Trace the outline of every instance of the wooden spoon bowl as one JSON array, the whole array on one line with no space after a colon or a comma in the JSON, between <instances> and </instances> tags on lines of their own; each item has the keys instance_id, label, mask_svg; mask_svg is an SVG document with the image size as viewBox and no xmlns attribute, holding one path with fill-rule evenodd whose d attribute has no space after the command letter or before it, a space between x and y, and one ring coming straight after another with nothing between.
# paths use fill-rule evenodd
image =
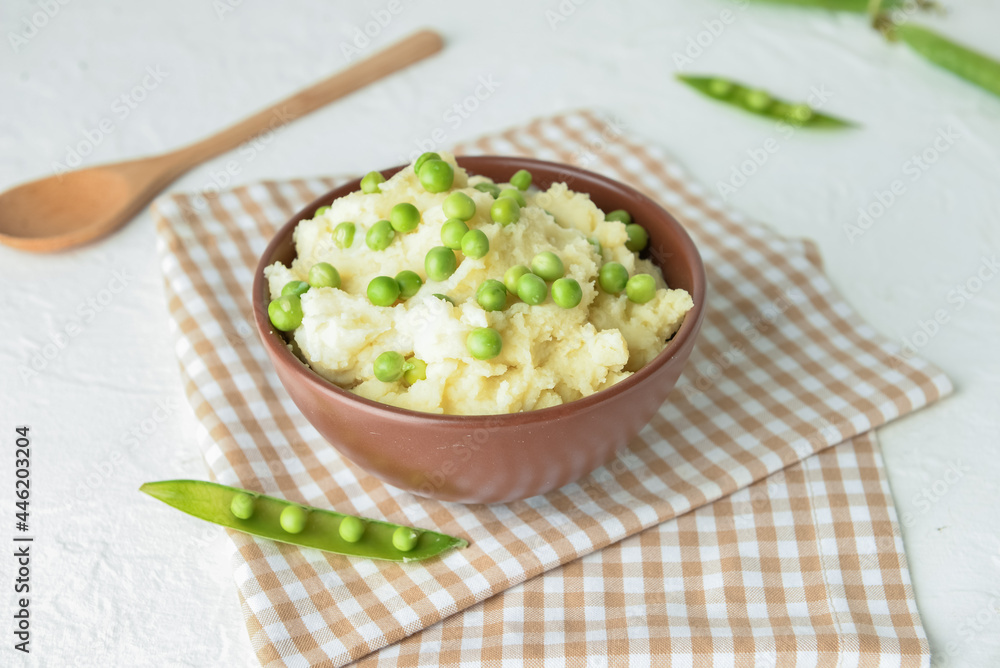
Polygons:
<instances>
[{"instance_id":1,"label":"wooden spoon bowl","mask_svg":"<svg viewBox=\"0 0 1000 668\"><path fill-rule=\"evenodd\" d=\"M164 155L83 169L22 184L0 194L0 244L35 252L52 252L79 246L105 236L129 221L158 193L182 174L203 161L234 148L256 135L298 118L437 52L442 48L442 39L436 32L425 30L414 34L378 53L196 144Z\"/></svg>"},{"instance_id":2,"label":"wooden spoon bowl","mask_svg":"<svg viewBox=\"0 0 1000 668\"><path fill-rule=\"evenodd\" d=\"M81 245L117 229L139 212L143 206L183 171L162 164L167 156L88 168L26 183L0 194L0 242L19 249L38 252L52 252Z\"/></svg>"}]
</instances>

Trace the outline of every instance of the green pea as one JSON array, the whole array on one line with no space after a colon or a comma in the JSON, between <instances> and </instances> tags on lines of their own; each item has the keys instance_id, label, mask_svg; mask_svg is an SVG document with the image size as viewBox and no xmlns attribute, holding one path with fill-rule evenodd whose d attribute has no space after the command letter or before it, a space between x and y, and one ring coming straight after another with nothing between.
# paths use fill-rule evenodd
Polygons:
<instances>
[{"instance_id":1,"label":"green pea","mask_svg":"<svg viewBox=\"0 0 1000 668\"><path fill-rule=\"evenodd\" d=\"M294 280L287 283L282 289L281 294L282 296L291 295L300 296L309 290L310 286L307 282L299 280Z\"/></svg>"},{"instance_id":2,"label":"green pea","mask_svg":"<svg viewBox=\"0 0 1000 668\"><path fill-rule=\"evenodd\" d=\"M488 237L482 230L475 229L469 231L463 235L461 243L461 249L464 255L471 258L476 259L484 257L489 251L490 245Z\"/></svg>"},{"instance_id":3,"label":"green pea","mask_svg":"<svg viewBox=\"0 0 1000 668\"><path fill-rule=\"evenodd\" d=\"M707 84L709 93L716 98L724 98L729 96L733 91L735 87L732 82L722 79L711 79Z\"/></svg>"},{"instance_id":4,"label":"green pea","mask_svg":"<svg viewBox=\"0 0 1000 668\"><path fill-rule=\"evenodd\" d=\"M460 192L453 192L444 201L442 205L445 216L450 219L458 219L462 221L467 221L474 217L476 213L476 205L473 199L464 193Z\"/></svg>"},{"instance_id":5,"label":"green pea","mask_svg":"<svg viewBox=\"0 0 1000 668\"><path fill-rule=\"evenodd\" d=\"M447 295L439 293L434 293L431 295L454 306L457 305L454 299Z\"/></svg>"},{"instance_id":6,"label":"green pea","mask_svg":"<svg viewBox=\"0 0 1000 668\"><path fill-rule=\"evenodd\" d=\"M408 552L414 549L418 541L419 535L416 531L407 527L400 527L392 533L392 543L395 548L402 552Z\"/></svg>"},{"instance_id":7,"label":"green pea","mask_svg":"<svg viewBox=\"0 0 1000 668\"><path fill-rule=\"evenodd\" d=\"M411 386L417 382L426 379L426 372L427 364L422 360L414 357L404 363L404 368L403 381L407 386Z\"/></svg>"},{"instance_id":8,"label":"green pea","mask_svg":"<svg viewBox=\"0 0 1000 668\"><path fill-rule=\"evenodd\" d=\"M462 238L469 230L468 226L461 220L453 218L445 221L441 229L441 241L445 247L455 250L461 249Z\"/></svg>"},{"instance_id":9,"label":"green pea","mask_svg":"<svg viewBox=\"0 0 1000 668\"><path fill-rule=\"evenodd\" d=\"M489 328L475 328L468 335L466 341L467 348L470 354L475 358L481 360L487 360L492 359L498 356L502 350L502 337L496 330Z\"/></svg>"},{"instance_id":10,"label":"green pea","mask_svg":"<svg viewBox=\"0 0 1000 668\"><path fill-rule=\"evenodd\" d=\"M618 209L610 212L605 216L605 221L618 221L629 225L632 221L631 215L625 209Z\"/></svg>"},{"instance_id":11,"label":"green pea","mask_svg":"<svg viewBox=\"0 0 1000 668\"><path fill-rule=\"evenodd\" d=\"M425 272L429 280L438 281L443 281L450 277L455 271L457 267L457 261L453 250L443 246L440 246L430 249L425 257Z\"/></svg>"},{"instance_id":12,"label":"green pea","mask_svg":"<svg viewBox=\"0 0 1000 668\"><path fill-rule=\"evenodd\" d=\"M757 89L748 89L743 92L742 102L749 111L760 112L764 111L771 105L774 100L768 92Z\"/></svg>"},{"instance_id":13,"label":"green pea","mask_svg":"<svg viewBox=\"0 0 1000 668\"><path fill-rule=\"evenodd\" d=\"M549 282L553 281L563 276L565 271L562 260L553 252L549 251L545 251L535 255L531 263L531 269L532 273Z\"/></svg>"},{"instance_id":14,"label":"green pea","mask_svg":"<svg viewBox=\"0 0 1000 668\"><path fill-rule=\"evenodd\" d=\"M341 521L338 528L338 532L341 538L349 543L357 543L363 536L365 529L365 524L360 518L353 516L345 516Z\"/></svg>"},{"instance_id":15,"label":"green pea","mask_svg":"<svg viewBox=\"0 0 1000 668\"><path fill-rule=\"evenodd\" d=\"M413 204L404 202L397 204L391 209L390 216L390 223L393 229L398 232L403 233L414 230L419 224L421 220L420 212Z\"/></svg>"},{"instance_id":16,"label":"green pea","mask_svg":"<svg viewBox=\"0 0 1000 668\"><path fill-rule=\"evenodd\" d=\"M619 294L624 290L629 279L629 275L627 269L619 263L615 262L607 262L599 269L598 281L601 288L605 291L611 294Z\"/></svg>"},{"instance_id":17,"label":"green pea","mask_svg":"<svg viewBox=\"0 0 1000 668\"><path fill-rule=\"evenodd\" d=\"M373 225L366 233L366 244L371 250L378 251L388 248L394 238L396 233L390 221L386 220L380 220Z\"/></svg>"},{"instance_id":18,"label":"green pea","mask_svg":"<svg viewBox=\"0 0 1000 668\"><path fill-rule=\"evenodd\" d=\"M317 288L326 287L339 288L341 284L341 278L337 269L330 264L325 262L320 262L311 267L308 274L308 281L311 286Z\"/></svg>"},{"instance_id":19,"label":"green pea","mask_svg":"<svg viewBox=\"0 0 1000 668\"><path fill-rule=\"evenodd\" d=\"M314 214L314 218L317 217L324 215L331 208L328 206L322 206L318 208Z\"/></svg>"},{"instance_id":20,"label":"green pea","mask_svg":"<svg viewBox=\"0 0 1000 668\"><path fill-rule=\"evenodd\" d=\"M516 200L520 207L526 206L526 202L522 194L518 189L514 188L507 188L500 191L499 197L510 197Z\"/></svg>"},{"instance_id":21,"label":"green pea","mask_svg":"<svg viewBox=\"0 0 1000 668\"><path fill-rule=\"evenodd\" d=\"M636 303L642 304L652 300L656 293L656 286L654 278L648 274L638 274L628 279L626 286L626 292L628 299Z\"/></svg>"},{"instance_id":22,"label":"green pea","mask_svg":"<svg viewBox=\"0 0 1000 668\"><path fill-rule=\"evenodd\" d=\"M416 294L422 285L422 280L418 274L410 270L403 270L396 275L395 279L399 286L399 298L403 300L407 300Z\"/></svg>"},{"instance_id":23,"label":"green pea","mask_svg":"<svg viewBox=\"0 0 1000 668\"><path fill-rule=\"evenodd\" d=\"M281 526L287 533L296 534L300 533L304 530L308 516L306 510L299 506L295 505L289 505L282 510L279 517L279 522Z\"/></svg>"},{"instance_id":24,"label":"green pea","mask_svg":"<svg viewBox=\"0 0 1000 668\"><path fill-rule=\"evenodd\" d=\"M520 206L515 198L503 196L496 199L491 206L490 211L491 220L504 226L518 222L520 215Z\"/></svg>"},{"instance_id":25,"label":"green pea","mask_svg":"<svg viewBox=\"0 0 1000 668\"><path fill-rule=\"evenodd\" d=\"M437 193L446 191L452 187L454 176L454 170L450 164L442 160L431 159L427 161L422 165L418 174L421 183L425 190L432 193Z\"/></svg>"},{"instance_id":26,"label":"green pea","mask_svg":"<svg viewBox=\"0 0 1000 668\"><path fill-rule=\"evenodd\" d=\"M291 331L301 325L303 317L300 299L297 295L284 295L270 302L268 308L269 319L274 327L281 331Z\"/></svg>"},{"instance_id":27,"label":"green pea","mask_svg":"<svg viewBox=\"0 0 1000 668\"><path fill-rule=\"evenodd\" d=\"M251 495L244 493L238 493L234 495L230 504L230 509L233 515L240 519L246 520L252 517L254 510L254 500Z\"/></svg>"},{"instance_id":28,"label":"green pea","mask_svg":"<svg viewBox=\"0 0 1000 668\"><path fill-rule=\"evenodd\" d=\"M503 281L506 287L511 293L516 294L518 280L524 275L530 273L530 269L523 265L514 265L506 270L504 274Z\"/></svg>"},{"instance_id":29,"label":"green pea","mask_svg":"<svg viewBox=\"0 0 1000 668\"><path fill-rule=\"evenodd\" d=\"M420 169L423 165L423 164L429 160L440 160L440 155L435 152L425 152L418 157L414 163L414 173L419 174Z\"/></svg>"},{"instance_id":30,"label":"green pea","mask_svg":"<svg viewBox=\"0 0 1000 668\"><path fill-rule=\"evenodd\" d=\"M626 231L628 238L625 245L628 250L635 252L639 252L643 250L648 246L649 238L647 231L641 226L634 223L626 225Z\"/></svg>"},{"instance_id":31,"label":"green pea","mask_svg":"<svg viewBox=\"0 0 1000 668\"><path fill-rule=\"evenodd\" d=\"M548 287L544 280L531 272L523 275L518 279L516 292L519 298L524 302L530 305L538 305L545 301L548 291Z\"/></svg>"},{"instance_id":32,"label":"green pea","mask_svg":"<svg viewBox=\"0 0 1000 668\"><path fill-rule=\"evenodd\" d=\"M595 238L588 238L587 240L589 244L593 247L598 256L603 256L603 248L600 242Z\"/></svg>"},{"instance_id":33,"label":"green pea","mask_svg":"<svg viewBox=\"0 0 1000 668\"><path fill-rule=\"evenodd\" d=\"M800 124L808 122L814 116L814 112L807 104L794 104L789 107L786 115L790 120Z\"/></svg>"},{"instance_id":34,"label":"green pea","mask_svg":"<svg viewBox=\"0 0 1000 668\"><path fill-rule=\"evenodd\" d=\"M473 186L476 190L490 194L495 199L500 196L501 188L494 183L490 182L481 182Z\"/></svg>"},{"instance_id":35,"label":"green pea","mask_svg":"<svg viewBox=\"0 0 1000 668\"><path fill-rule=\"evenodd\" d=\"M516 172L511 178L509 182L516 188L521 191L526 191L531 186L532 180L532 176L529 171L522 169Z\"/></svg>"},{"instance_id":36,"label":"green pea","mask_svg":"<svg viewBox=\"0 0 1000 668\"><path fill-rule=\"evenodd\" d=\"M333 232L333 237L335 245L339 248L344 249L350 248L353 244L356 230L356 225L352 222L342 222L336 226Z\"/></svg>"},{"instance_id":37,"label":"green pea","mask_svg":"<svg viewBox=\"0 0 1000 668\"><path fill-rule=\"evenodd\" d=\"M367 288L367 296L372 304L378 306L392 306L396 301L400 294L400 286L396 279L386 276L377 276L370 281Z\"/></svg>"},{"instance_id":38,"label":"green pea","mask_svg":"<svg viewBox=\"0 0 1000 668\"><path fill-rule=\"evenodd\" d=\"M373 373L375 378L383 382L389 383L397 381L403 377L405 361L403 355L395 351L387 351L380 354L375 360L373 364Z\"/></svg>"},{"instance_id":39,"label":"green pea","mask_svg":"<svg viewBox=\"0 0 1000 668\"><path fill-rule=\"evenodd\" d=\"M507 289L503 282L493 279L487 279L478 288L476 294L477 303L486 311L501 311L506 307L507 299Z\"/></svg>"},{"instance_id":40,"label":"green pea","mask_svg":"<svg viewBox=\"0 0 1000 668\"><path fill-rule=\"evenodd\" d=\"M380 185L386 181L382 174L376 171L371 171L363 177L360 184L362 192L368 194L373 194L380 193Z\"/></svg>"},{"instance_id":41,"label":"green pea","mask_svg":"<svg viewBox=\"0 0 1000 668\"><path fill-rule=\"evenodd\" d=\"M551 285L551 290L553 301L559 306L567 309L575 307L581 302L583 294L580 284L574 278L559 278Z\"/></svg>"}]
</instances>

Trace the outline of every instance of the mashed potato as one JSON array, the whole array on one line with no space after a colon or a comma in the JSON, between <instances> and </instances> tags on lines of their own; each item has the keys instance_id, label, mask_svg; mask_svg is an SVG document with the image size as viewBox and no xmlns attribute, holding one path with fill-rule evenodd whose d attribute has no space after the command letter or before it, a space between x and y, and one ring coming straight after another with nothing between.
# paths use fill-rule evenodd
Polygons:
<instances>
[{"instance_id":1,"label":"mashed potato","mask_svg":"<svg viewBox=\"0 0 1000 668\"><path fill-rule=\"evenodd\" d=\"M656 266L625 248L626 232L623 223L607 220L586 194L572 192L563 184L553 184L546 192L528 190L518 223L502 226L490 220L491 194L471 187L486 178L466 175L448 153L441 158L455 167L452 189L438 194L425 191L410 165L381 185L381 193L367 194L358 191L338 199L322 215L299 223L294 233L297 257L289 268L277 262L265 270L272 298L278 298L287 282L307 279L309 267L318 262L330 262L343 279L340 288L314 287L301 296L302 322L293 332L295 348L313 370L337 385L370 399L413 410L452 414L496 414L532 410L572 401L611 386L642 367L662 351L694 303L686 291L668 288ZM476 290L485 279L502 279L509 266L526 265L541 251L553 251L562 259L567 276L577 280L584 291L580 305L567 309L554 304L550 295L542 305L530 306L510 295L506 310L486 312L476 301ZM475 201L476 213L467 226L485 232L491 248L481 260L456 253L458 269L444 281L427 281L423 260L430 249L442 245L440 233L446 218L441 206L446 196L459 189ZM602 262L619 261L631 274L646 273L656 278L656 295L643 305L630 301L624 292L615 296L598 288L597 275ZM391 207L402 202L413 203L423 217L417 229L397 236L385 251L372 251L365 243L365 232L378 221L389 218ZM425 282L417 294L390 307L374 306L365 294L370 279L380 275L393 276L406 269L417 272ZM408 386L402 381L387 383L374 378L373 360L387 350L425 361L427 377ZM504 343L498 357L485 361L473 358L466 348L467 333L482 326L498 330ZM350 248L338 248L333 239L333 229L344 220L356 223L356 234ZM600 242L603 257L587 238ZM435 293L449 296L455 305L436 297Z\"/></svg>"}]
</instances>

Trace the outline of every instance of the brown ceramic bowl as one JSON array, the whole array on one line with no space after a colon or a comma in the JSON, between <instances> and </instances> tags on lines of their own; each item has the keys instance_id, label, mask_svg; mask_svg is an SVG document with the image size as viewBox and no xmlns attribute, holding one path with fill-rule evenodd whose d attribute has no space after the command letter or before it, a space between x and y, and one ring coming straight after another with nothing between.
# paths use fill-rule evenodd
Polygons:
<instances>
[{"instance_id":1,"label":"brown ceramic bowl","mask_svg":"<svg viewBox=\"0 0 1000 668\"><path fill-rule=\"evenodd\" d=\"M691 292L695 305L665 350L637 373L603 391L563 405L528 412L490 416L456 416L422 413L374 402L337 387L311 370L290 351L282 334L272 328L267 313L269 295L263 269L276 261L289 264L296 255L291 234L298 221L313 217L315 210L359 188L359 179L333 190L304 208L279 230L264 252L256 272L252 296L258 332L282 382L294 402L324 438L352 462L383 481L416 494L442 500L469 503L506 502L542 494L572 482L611 460L647 424L672 390L693 347L703 318L706 284L704 268L696 247L680 224L652 200L628 186L571 166L515 157L480 156L458 158L458 163L472 174L486 175L501 183L522 167L532 172L534 184L544 189L554 182L565 182L574 190L587 193L604 212L624 207L647 229L668 285ZM381 172L387 179L401 167Z\"/></svg>"}]
</instances>

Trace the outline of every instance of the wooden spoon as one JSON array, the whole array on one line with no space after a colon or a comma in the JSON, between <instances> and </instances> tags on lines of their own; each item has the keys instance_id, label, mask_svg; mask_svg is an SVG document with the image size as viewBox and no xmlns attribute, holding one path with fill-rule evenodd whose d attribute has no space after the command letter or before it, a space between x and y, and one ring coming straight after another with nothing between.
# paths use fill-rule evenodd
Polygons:
<instances>
[{"instance_id":1,"label":"wooden spoon","mask_svg":"<svg viewBox=\"0 0 1000 668\"><path fill-rule=\"evenodd\" d=\"M435 32L424 29L378 53L200 142L163 155L78 170L26 183L0 194L0 243L28 251L53 252L84 244L108 234L127 222L158 193L182 174L205 160L232 149L258 134L296 119L348 94L439 51L442 47L442 38Z\"/></svg>"}]
</instances>

